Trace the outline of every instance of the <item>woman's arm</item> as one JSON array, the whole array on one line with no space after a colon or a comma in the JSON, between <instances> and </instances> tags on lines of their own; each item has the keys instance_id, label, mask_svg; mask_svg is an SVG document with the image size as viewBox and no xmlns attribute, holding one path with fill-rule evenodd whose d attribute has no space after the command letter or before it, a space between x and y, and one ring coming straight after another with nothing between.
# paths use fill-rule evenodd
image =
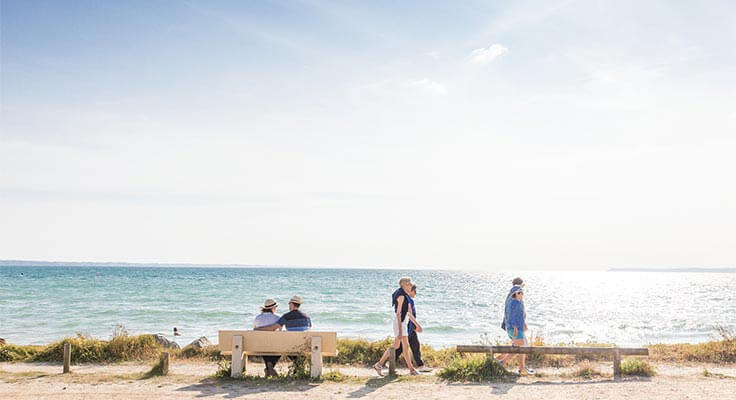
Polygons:
<instances>
[{"instance_id":1,"label":"woman's arm","mask_svg":"<svg viewBox=\"0 0 736 400\"><path fill-rule=\"evenodd\" d=\"M407 315L409 318L409 319L416 327L417 332L421 332L422 331L422 327L421 326L417 321L411 312L410 310L407 314Z\"/></svg>"},{"instance_id":2,"label":"woman's arm","mask_svg":"<svg viewBox=\"0 0 736 400\"><path fill-rule=\"evenodd\" d=\"M401 322L401 311L404 300L404 296L400 296L397 298L397 302L396 315L398 321Z\"/></svg>"}]
</instances>

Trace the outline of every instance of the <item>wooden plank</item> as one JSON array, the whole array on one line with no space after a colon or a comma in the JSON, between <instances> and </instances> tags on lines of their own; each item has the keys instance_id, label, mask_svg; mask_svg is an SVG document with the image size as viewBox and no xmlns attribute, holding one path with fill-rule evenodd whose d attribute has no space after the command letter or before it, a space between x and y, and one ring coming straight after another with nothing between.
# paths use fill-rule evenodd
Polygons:
<instances>
[{"instance_id":1,"label":"wooden plank","mask_svg":"<svg viewBox=\"0 0 736 400\"><path fill-rule=\"evenodd\" d=\"M231 340L232 351L231 368L231 377L236 378L242 376L243 368L244 370L242 349L243 347L243 336L239 335L234 335Z\"/></svg>"},{"instance_id":2,"label":"wooden plank","mask_svg":"<svg viewBox=\"0 0 736 400\"><path fill-rule=\"evenodd\" d=\"M318 336L311 336L311 365L310 374L311 378L317 378L321 375L322 371L322 364L323 360L322 355L322 337Z\"/></svg>"},{"instance_id":3,"label":"wooden plank","mask_svg":"<svg viewBox=\"0 0 736 400\"><path fill-rule=\"evenodd\" d=\"M621 377L621 359L620 350L616 349L614 353L613 368L614 374L614 378L617 379Z\"/></svg>"},{"instance_id":4,"label":"wooden plank","mask_svg":"<svg viewBox=\"0 0 736 400\"><path fill-rule=\"evenodd\" d=\"M161 354L162 372L163 375L167 375L169 371L170 356L170 352L164 352Z\"/></svg>"},{"instance_id":5,"label":"wooden plank","mask_svg":"<svg viewBox=\"0 0 736 400\"><path fill-rule=\"evenodd\" d=\"M317 336L322 337L322 356L337 356L337 336L336 332L329 332L307 331L302 332L237 330L220 330L218 333L218 345L222 354L228 354L232 347L232 340L233 336L238 335L242 336L244 341L243 346L243 352L248 355L272 355L295 354L302 352L308 352L312 337Z\"/></svg>"},{"instance_id":6,"label":"wooden plank","mask_svg":"<svg viewBox=\"0 0 736 400\"><path fill-rule=\"evenodd\" d=\"M71 346L70 343L64 343L63 350L63 373L70 373L71 350Z\"/></svg>"},{"instance_id":7,"label":"wooden plank","mask_svg":"<svg viewBox=\"0 0 736 400\"><path fill-rule=\"evenodd\" d=\"M455 347L458 352L479 353L536 354L573 354L582 355L586 354L613 355L614 351L618 349L620 355L649 355L648 348L617 348L611 347L607 348L595 347L553 347L549 346L527 347L505 346L492 346L470 345L459 345Z\"/></svg>"},{"instance_id":8,"label":"wooden plank","mask_svg":"<svg viewBox=\"0 0 736 400\"><path fill-rule=\"evenodd\" d=\"M389 349L389 375L395 375L396 373L396 348L393 347L393 344Z\"/></svg>"}]
</instances>

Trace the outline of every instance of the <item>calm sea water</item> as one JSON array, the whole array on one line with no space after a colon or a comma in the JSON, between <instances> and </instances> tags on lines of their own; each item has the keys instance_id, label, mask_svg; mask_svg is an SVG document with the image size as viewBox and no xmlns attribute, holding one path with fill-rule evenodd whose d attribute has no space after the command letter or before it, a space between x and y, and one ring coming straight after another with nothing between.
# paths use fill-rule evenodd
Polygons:
<instances>
[{"instance_id":1,"label":"calm sea water","mask_svg":"<svg viewBox=\"0 0 736 400\"><path fill-rule=\"evenodd\" d=\"M303 297L303 309L310 315L316 330L338 331L338 337L384 338L392 333L390 295L402 275L410 275L419 286L416 301L419 321L426 326L421 341L436 346L476 343L484 333L492 340L507 340L500 327L503 301L515 274L478 272L260 268L24 267L0 267L0 336L18 344L43 344L80 332L107 339L117 324L124 325L130 333L171 333L175 325L184 335L176 339L182 346L202 335L216 343L218 328L251 328L254 317L267 297L275 298L280 304L279 313L287 309L288 300L294 293ZM583 272L520 272L527 284L525 300L530 334L542 336L550 343L593 340L628 345L706 341L716 337L715 326L722 325L736 332L736 274L715 273Z\"/></svg>"}]
</instances>

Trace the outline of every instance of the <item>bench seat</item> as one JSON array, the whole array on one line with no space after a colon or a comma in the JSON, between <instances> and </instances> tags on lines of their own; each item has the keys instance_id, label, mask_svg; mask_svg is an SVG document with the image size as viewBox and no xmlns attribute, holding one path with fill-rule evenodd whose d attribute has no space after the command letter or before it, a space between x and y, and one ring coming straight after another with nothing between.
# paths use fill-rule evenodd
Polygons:
<instances>
[{"instance_id":1,"label":"bench seat","mask_svg":"<svg viewBox=\"0 0 736 400\"><path fill-rule=\"evenodd\" d=\"M307 353L311 353L311 377L317 377L321 375L322 363L322 356L337 356L337 343L336 332L302 331L304 332L284 331L225 330L219 330L218 335L218 347L222 355L230 355L232 359L232 377L242 376L242 371L247 365L247 355L263 356L274 355L295 355Z\"/></svg>"}]
</instances>

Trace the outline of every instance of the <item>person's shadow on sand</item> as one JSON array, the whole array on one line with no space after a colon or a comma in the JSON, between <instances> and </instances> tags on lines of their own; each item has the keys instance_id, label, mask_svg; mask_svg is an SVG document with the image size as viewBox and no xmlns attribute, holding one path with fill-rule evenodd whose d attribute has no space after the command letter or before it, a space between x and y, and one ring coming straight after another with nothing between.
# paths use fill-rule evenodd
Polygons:
<instances>
[{"instance_id":1,"label":"person's shadow on sand","mask_svg":"<svg viewBox=\"0 0 736 400\"><path fill-rule=\"evenodd\" d=\"M217 395L221 395L225 398L235 398L258 393L278 392L282 393L287 392L304 392L312 389L317 385L306 382L298 382L271 381L265 380L261 381L245 381L234 379L230 380L228 379L222 380L207 378L198 383L189 385L176 389L177 391L188 392L200 392L194 397L207 397Z\"/></svg>"},{"instance_id":2,"label":"person's shadow on sand","mask_svg":"<svg viewBox=\"0 0 736 400\"><path fill-rule=\"evenodd\" d=\"M369 379L364 386L348 394L348 398L361 398L390 383L394 382L399 377L395 375L389 375L384 377L378 378L378 377Z\"/></svg>"},{"instance_id":3,"label":"person's shadow on sand","mask_svg":"<svg viewBox=\"0 0 736 400\"><path fill-rule=\"evenodd\" d=\"M618 380L602 380L580 381L560 381L556 382L544 381L537 381L526 383L517 383L516 380L496 383L492 383L491 390L491 394L498 395L503 395L508 393L510 389L516 386L536 386L547 385L551 386L574 385L584 385L607 384L625 381L620 379ZM642 377L638 377L635 379L625 379L629 381L650 381L650 378Z\"/></svg>"}]
</instances>

